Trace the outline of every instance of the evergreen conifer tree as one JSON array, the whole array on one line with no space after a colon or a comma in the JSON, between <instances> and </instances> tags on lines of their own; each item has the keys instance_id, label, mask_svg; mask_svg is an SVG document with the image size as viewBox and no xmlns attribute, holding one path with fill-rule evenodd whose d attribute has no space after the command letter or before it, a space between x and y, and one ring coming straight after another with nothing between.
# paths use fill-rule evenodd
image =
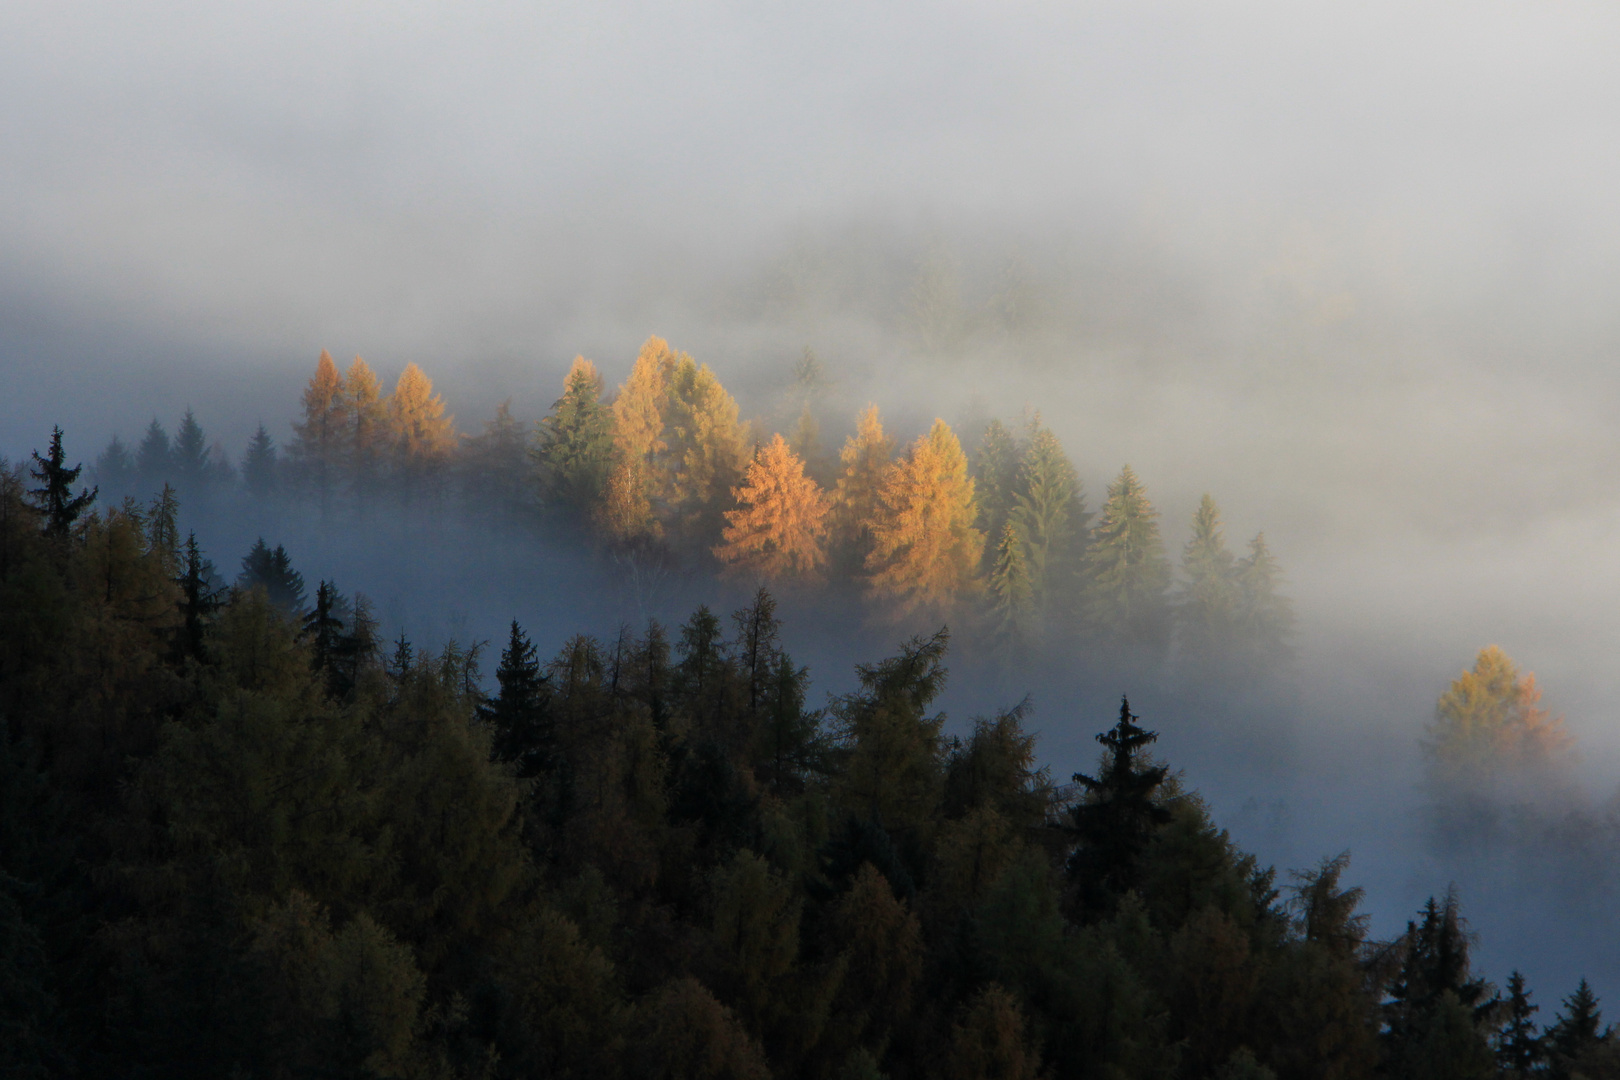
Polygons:
<instances>
[{"instance_id":1,"label":"evergreen conifer tree","mask_svg":"<svg viewBox=\"0 0 1620 1080\"><path fill-rule=\"evenodd\" d=\"M343 383L329 352L323 349L317 363L317 368L302 395L303 419L294 425L295 438L290 453L301 480L316 492L323 515L328 511L330 495L339 475L345 440Z\"/></svg>"},{"instance_id":2,"label":"evergreen conifer tree","mask_svg":"<svg viewBox=\"0 0 1620 1080\"><path fill-rule=\"evenodd\" d=\"M211 476L208 446L205 432L195 417L192 409L187 406L173 442L171 457L173 475L180 490L186 492L190 498L201 497Z\"/></svg>"},{"instance_id":3,"label":"evergreen conifer tree","mask_svg":"<svg viewBox=\"0 0 1620 1080\"><path fill-rule=\"evenodd\" d=\"M872 525L873 547L867 559L870 596L891 606L891 616L898 621L922 610L939 616L952 609L958 597L974 589L985 538L972 524L977 516L973 485L958 439L942 419L936 419L929 433L915 442L907 455L888 472L879 494L878 514Z\"/></svg>"},{"instance_id":4,"label":"evergreen conifer tree","mask_svg":"<svg viewBox=\"0 0 1620 1080\"><path fill-rule=\"evenodd\" d=\"M111 501L130 493L136 474L135 459L121 439L115 434L93 464L93 473L98 489L103 489Z\"/></svg>"},{"instance_id":5,"label":"evergreen conifer tree","mask_svg":"<svg viewBox=\"0 0 1620 1080\"><path fill-rule=\"evenodd\" d=\"M1079 538L1084 537L1089 515L1085 507L1081 483L1052 431L1041 425L1038 416L1033 419L1031 439L1018 467L1010 516L1016 518L1025 541L1030 578L1037 612L1048 614L1060 599L1066 599L1079 567L1075 566Z\"/></svg>"},{"instance_id":6,"label":"evergreen conifer tree","mask_svg":"<svg viewBox=\"0 0 1620 1080\"><path fill-rule=\"evenodd\" d=\"M671 475L669 519L689 539L708 546L720 532L722 511L747 466L751 452L748 425L739 421L738 405L706 364L700 366L689 356L682 353L669 380L669 411L666 427Z\"/></svg>"},{"instance_id":7,"label":"evergreen conifer tree","mask_svg":"<svg viewBox=\"0 0 1620 1080\"><path fill-rule=\"evenodd\" d=\"M519 777L531 778L542 774L553 766L557 749L552 731L547 685L549 677L542 672L536 649L517 621L512 620L508 644L502 652L496 675L499 691L479 711L492 730L492 749L496 759L514 763Z\"/></svg>"},{"instance_id":8,"label":"evergreen conifer tree","mask_svg":"<svg viewBox=\"0 0 1620 1080\"><path fill-rule=\"evenodd\" d=\"M1240 647L1246 652L1251 671L1262 672L1288 661L1291 655L1288 639L1295 621L1290 600L1279 592L1283 577L1280 566L1268 547L1263 533L1259 533L1250 542L1248 555L1238 562L1235 572L1237 591L1237 625Z\"/></svg>"},{"instance_id":9,"label":"evergreen conifer tree","mask_svg":"<svg viewBox=\"0 0 1620 1080\"><path fill-rule=\"evenodd\" d=\"M69 537L75 521L96 499L97 489L74 493L73 488L84 466L66 467L62 428L55 426L47 454L42 457L37 451L32 454L35 466L29 473L42 486L29 490L34 506L43 519L43 529L47 536L63 541Z\"/></svg>"},{"instance_id":10,"label":"evergreen conifer tree","mask_svg":"<svg viewBox=\"0 0 1620 1080\"><path fill-rule=\"evenodd\" d=\"M1582 1059L1598 1048L1607 1035L1602 1026L1602 1016L1598 1000L1586 979L1582 977L1574 993L1564 999L1562 1010L1546 1032L1545 1041L1553 1077L1557 1080L1570 1080L1585 1073L1580 1067Z\"/></svg>"},{"instance_id":11,"label":"evergreen conifer tree","mask_svg":"<svg viewBox=\"0 0 1620 1080\"><path fill-rule=\"evenodd\" d=\"M526 427L511 414L511 398L506 398L498 405L495 416L484 423L482 432L465 440L459 463L463 496L469 509L483 518L518 520L532 504L535 496Z\"/></svg>"},{"instance_id":12,"label":"evergreen conifer tree","mask_svg":"<svg viewBox=\"0 0 1620 1080\"><path fill-rule=\"evenodd\" d=\"M1184 579L1174 603L1177 645L1190 677L1197 679L1214 674L1220 659L1231 646L1239 615L1239 602L1236 560L1226 546L1218 506L1206 492L1193 519L1192 535L1183 549L1181 564Z\"/></svg>"},{"instance_id":13,"label":"evergreen conifer tree","mask_svg":"<svg viewBox=\"0 0 1620 1080\"><path fill-rule=\"evenodd\" d=\"M141 484L148 489L153 489L171 476L172 464L172 451L169 436L159 421L153 417L136 451L136 469Z\"/></svg>"},{"instance_id":14,"label":"evergreen conifer tree","mask_svg":"<svg viewBox=\"0 0 1620 1080\"><path fill-rule=\"evenodd\" d=\"M979 509L977 525L988 537L1001 537L1003 525L1016 504L1019 466L1025 453L1010 430L998 419L992 419L988 424L973 458L972 470Z\"/></svg>"},{"instance_id":15,"label":"evergreen conifer tree","mask_svg":"<svg viewBox=\"0 0 1620 1080\"><path fill-rule=\"evenodd\" d=\"M217 574L213 563L203 557L193 530L185 542L182 574L179 578L181 622L176 652L183 658L201 661L204 657L204 639L207 625L222 604L222 590L217 583Z\"/></svg>"},{"instance_id":16,"label":"evergreen conifer tree","mask_svg":"<svg viewBox=\"0 0 1620 1080\"><path fill-rule=\"evenodd\" d=\"M553 404L550 413L540 421L535 455L543 497L550 503L564 505L581 514L591 511L604 495L614 463L614 410L601 401L603 381L595 366L582 356L576 357L566 377L562 396Z\"/></svg>"},{"instance_id":17,"label":"evergreen conifer tree","mask_svg":"<svg viewBox=\"0 0 1620 1080\"><path fill-rule=\"evenodd\" d=\"M987 591L990 601L995 647L1003 662L1010 663L1024 655L1029 641L1030 622L1034 613L1034 595L1025 554L1026 544L1016 520L1003 520L987 580Z\"/></svg>"},{"instance_id":18,"label":"evergreen conifer tree","mask_svg":"<svg viewBox=\"0 0 1620 1080\"><path fill-rule=\"evenodd\" d=\"M326 682L329 694L333 692L333 686L342 647L344 624L338 613L338 595L333 583L323 579L318 584L314 607L302 621L300 636L311 644L311 669Z\"/></svg>"},{"instance_id":19,"label":"evergreen conifer tree","mask_svg":"<svg viewBox=\"0 0 1620 1080\"><path fill-rule=\"evenodd\" d=\"M261 536L242 561L242 572L237 581L237 588L246 591L256 587L264 589L270 603L286 614L302 614L305 607L305 587L302 575L292 567L290 557L283 546L279 544L272 551Z\"/></svg>"},{"instance_id":20,"label":"evergreen conifer tree","mask_svg":"<svg viewBox=\"0 0 1620 1080\"><path fill-rule=\"evenodd\" d=\"M257 499L266 499L275 493L279 481L277 452L274 442L264 425L260 422L254 435L250 440L242 462L241 470L242 478L248 492Z\"/></svg>"},{"instance_id":21,"label":"evergreen conifer tree","mask_svg":"<svg viewBox=\"0 0 1620 1080\"><path fill-rule=\"evenodd\" d=\"M1471 973L1469 934L1454 889L1438 900L1432 897L1425 904L1421 922L1410 922L1401 940L1401 963L1383 1006L1385 1054L1395 1076L1426 1077L1437 1052L1456 1060L1491 1059L1481 1026L1495 1011L1498 1001L1487 982Z\"/></svg>"},{"instance_id":22,"label":"evergreen conifer tree","mask_svg":"<svg viewBox=\"0 0 1620 1080\"><path fill-rule=\"evenodd\" d=\"M1527 1080L1534 1075L1546 1058L1546 1042L1531 1017L1540 1007L1532 1003L1522 973L1516 970L1510 974L1507 985L1508 995L1504 1005L1502 1022L1496 1036L1496 1059L1504 1080Z\"/></svg>"},{"instance_id":23,"label":"evergreen conifer tree","mask_svg":"<svg viewBox=\"0 0 1620 1080\"><path fill-rule=\"evenodd\" d=\"M1166 593L1171 576L1157 524L1157 515L1134 471L1127 465L1108 490L1108 498L1085 558L1086 577L1085 613L1091 632L1121 648L1146 652L1146 659L1158 659L1168 643L1169 626Z\"/></svg>"},{"instance_id":24,"label":"evergreen conifer tree","mask_svg":"<svg viewBox=\"0 0 1620 1080\"><path fill-rule=\"evenodd\" d=\"M1166 766L1149 764L1146 749L1158 735L1137 725L1126 698L1122 698L1119 719L1113 728L1095 737L1106 749L1096 778L1076 772L1072 779L1084 789L1085 799L1068 808L1069 831L1077 847L1068 862L1068 873L1078 886L1083 907L1091 912L1105 911L1128 891L1138 886L1141 857L1157 831L1171 820L1171 813L1157 796L1169 773Z\"/></svg>"},{"instance_id":25,"label":"evergreen conifer tree","mask_svg":"<svg viewBox=\"0 0 1620 1080\"><path fill-rule=\"evenodd\" d=\"M804 475L804 465L779 434L757 451L740 486L733 491L738 507L723 514L727 522L714 554L732 573L770 580L789 578L815 580L826 563L824 540L830 503L814 480Z\"/></svg>"}]
</instances>

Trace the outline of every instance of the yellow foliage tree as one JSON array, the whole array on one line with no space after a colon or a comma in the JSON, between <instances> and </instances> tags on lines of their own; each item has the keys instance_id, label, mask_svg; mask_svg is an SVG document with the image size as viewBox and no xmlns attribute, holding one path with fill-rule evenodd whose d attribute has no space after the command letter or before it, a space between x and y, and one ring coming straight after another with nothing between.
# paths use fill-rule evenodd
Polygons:
<instances>
[{"instance_id":1,"label":"yellow foliage tree","mask_svg":"<svg viewBox=\"0 0 1620 1080\"><path fill-rule=\"evenodd\" d=\"M323 349L320 354L315 375L311 378L302 396L303 419L294 425L295 439L291 448L291 456L302 477L316 489L322 501L323 511L332 482L339 467L344 438L342 418L344 409L344 384L329 352Z\"/></svg>"},{"instance_id":2,"label":"yellow foliage tree","mask_svg":"<svg viewBox=\"0 0 1620 1080\"><path fill-rule=\"evenodd\" d=\"M776 580L786 578L815 579L826 562L824 542L829 501L814 480L804 475L804 463L790 448L780 433L758 451L748 468L744 483L733 490L739 507L725 514L727 524L714 554L734 573Z\"/></svg>"},{"instance_id":3,"label":"yellow foliage tree","mask_svg":"<svg viewBox=\"0 0 1620 1080\"><path fill-rule=\"evenodd\" d=\"M617 462L608 477L602 500L593 511L592 518L600 532L613 544L623 547L633 547L661 539L662 528L653 515L644 476L645 464L638 458L627 458Z\"/></svg>"},{"instance_id":4,"label":"yellow foliage tree","mask_svg":"<svg viewBox=\"0 0 1620 1080\"><path fill-rule=\"evenodd\" d=\"M968 475L966 458L953 431L937 418L928 434L915 442L906 456L892 467L879 490L877 511L871 525L874 546L866 561L870 574L869 591L873 598L891 603L896 620L922 611L939 617L950 610L959 596L972 590L986 538L973 524L977 515L973 480Z\"/></svg>"},{"instance_id":5,"label":"yellow foliage tree","mask_svg":"<svg viewBox=\"0 0 1620 1080\"><path fill-rule=\"evenodd\" d=\"M1426 742L1435 779L1445 784L1472 788L1505 768L1520 769L1542 767L1553 763L1569 749L1570 740L1562 721L1539 707L1540 690L1532 673L1520 675L1515 664L1498 646L1483 647L1471 669L1459 675L1439 700Z\"/></svg>"},{"instance_id":6,"label":"yellow foliage tree","mask_svg":"<svg viewBox=\"0 0 1620 1080\"><path fill-rule=\"evenodd\" d=\"M842 472L836 484L834 499L833 528L836 536L843 542L857 544L869 539L871 523L877 516L879 492L891 467L892 443L884 434L877 405L871 404L859 415L856 433L849 437L840 453Z\"/></svg>"},{"instance_id":7,"label":"yellow foliage tree","mask_svg":"<svg viewBox=\"0 0 1620 1080\"><path fill-rule=\"evenodd\" d=\"M648 495L660 498L663 489L661 456L668 446L665 437L665 417L668 410L669 384L678 359L665 340L654 335L643 345L627 380L619 389L613 405L615 449L624 462L640 462L642 482L648 486Z\"/></svg>"},{"instance_id":8,"label":"yellow foliage tree","mask_svg":"<svg viewBox=\"0 0 1620 1080\"><path fill-rule=\"evenodd\" d=\"M389 422L396 465L407 477L418 477L435 471L447 463L457 440L452 417L446 416L444 401L433 393L432 382L415 363L409 363L402 373L388 404Z\"/></svg>"},{"instance_id":9,"label":"yellow foliage tree","mask_svg":"<svg viewBox=\"0 0 1620 1080\"><path fill-rule=\"evenodd\" d=\"M346 431L347 469L352 477L363 486L374 479L385 452L388 438L388 406L382 397L380 383L374 371L357 355L343 378L341 397L342 405L341 419Z\"/></svg>"}]
</instances>

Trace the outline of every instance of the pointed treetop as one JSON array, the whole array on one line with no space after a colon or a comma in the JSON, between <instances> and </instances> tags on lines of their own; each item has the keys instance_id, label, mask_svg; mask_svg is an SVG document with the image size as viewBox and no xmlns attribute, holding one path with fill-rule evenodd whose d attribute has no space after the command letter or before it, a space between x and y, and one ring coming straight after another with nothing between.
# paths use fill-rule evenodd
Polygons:
<instances>
[{"instance_id":1,"label":"pointed treetop","mask_svg":"<svg viewBox=\"0 0 1620 1080\"><path fill-rule=\"evenodd\" d=\"M37 451L31 454L36 465L29 473L42 485L29 491L35 500L35 506L44 517L44 530L47 535L58 538L67 538L76 519L95 501L97 488L73 494L72 485L78 481L83 465L66 468L62 428L54 426L47 455L42 457Z\"/></svg>"}]
</instances>

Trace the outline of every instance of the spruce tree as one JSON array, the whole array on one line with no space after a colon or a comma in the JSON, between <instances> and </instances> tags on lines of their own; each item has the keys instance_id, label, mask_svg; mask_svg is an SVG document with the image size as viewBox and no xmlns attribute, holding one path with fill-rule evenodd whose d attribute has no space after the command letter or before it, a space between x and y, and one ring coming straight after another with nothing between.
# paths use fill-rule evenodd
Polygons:
<instances>
[{"instance_id":1,"label":"spruce tree","mask_svg":"<svg viewBox=\"0 0 1620 1080\"><path fill-rule=\"evenodd\" d=\"M1516 970L1510 974L1507 985L1508 995L1503 1007L1502 1021L1496 1036L1496 1054L1497 1062L1505 1080L1528 1080L1546 1059L1546 1040L1539 1032L1532 1016L1540 1007L1532 1003L1522 973Z\"/></svg>"},{"instance_id":2,"label":"spruce tree","mask_svg":"<svg viewBox=\"0 0 1620 1080\"><path fill-rule=\"evenodd\" d=\"M62 428L55 425L47 455L41 456L37 451L32 454L35 466L30 473L42 486L29 490L35 509L41 514L45 535L64 542L69 536L76 520L96 500L97 488L73 494L73 486L78 480L84 466L66 467Z\"/></svg>"},{"instance_id":3,"label":"spruce tree","mask_svg":"<svg viewBox=\"0 0 1620 1080\"><path fill-rule=\"evenodd\" d=\"M603 381L594 364L578 355L566 375L563 394L553 404L548 415L539 422L538 441L534 452L543 496L548 503L564 505L581 514L589 512L603 496L614 461L614 411L601 401Z\"/></svg>"},{"instance_id":4,"label":"spruce tree","mask_svg":"<svg viewBox=\"0 0 1620 1080\"><path fill-rule=\"evenodd\" d=\"M1069 877L1078 885L1083 909L1093 912L1107 911L1126 892L1138 886L1141 857L1158 830L1172 819L1170 811L1157 796L1168 775L1168 767L1149 763L1146 748L1158 739L1157 733L1138 726L1126 698L1122 698L1119 719L1113 728L1095 737L1105 750L1097 777L1076 773L1072 779L1085 790L1084 800L1068 808L1068 831L1077 845L1067 864Z\"/></svg>"},{"instance_id":5,"label":"spruce tree","mask_svg":"<svg viewBox=\"0 0 1620 1080\"><path fill-rule=\"evenodd\" d=\"M169 436L158 420L153 417L136 451L136 469L141 484L151 490L172 476L172 451Z\"/></svg>"},{"instance_id":6,"label":"spruce tree","mask_svg":"<svg viewBox=\"0 0 1620 1080\"><path fill-rule=\"evenodd\" d=\"M1570 1080L1585 1073L1580 1067L1582 1059L1596 1050L1608 1036L1602 1026L1602 1017L1598 999L1591 989L1586 979L1582 978L1573 994L1564 999L1562 1010L1546 1033L1545 1040L1550 1066L1550 1072L1554 1080Z\"/></svg>"},{"instance_id":7,"label":"spruce tree","mask_svg":"<svg viewBox=\"0 0 1620 1080\"><path fill-rule=\"evenodd\" d=\"M1469 956L1471 939L1454 889L1439 900L1432 897L1425 904L1421 921L1410 922L1400 942L1401 964L1387 991L1388 999L1383 1006L1385 1052L1396 1076L1424 1077L1438 1046L1454 1059L1490 1058L1480 1026L1494 1013L1498 1002L1487 982L1473 974ZM1468 1021L1459 1027L1454 1015L1459 1013Z\"/></svg>"},{"instance_id":8,"label":"spruce tree","mask_svg":"<svg viewBox=\"0 0 1620 1080\"><path fill-rule=\"evenodd\" d=\"M237 581L237 588L244 590L263 587L270 603L285 613L302 615L305 607L305 587L302 575L292 567L290 557L283 546L279 544L272 551L261 536L242 561L242 572Z\"/></svg>"},{"instance_id":9,"label":"spruce tree","mask_svg":"<svg viewBox=\"0 0 1620 1080\"><path fill-rule=\"evenodd\" d=\"M530 465L531 450L528 444L526 428L511 414L511 398L506 398L500 403L493 418L485 422L481 433L466 440L460 458L463 496L469 508L483 518L517 520L534 502L534 493Z\"/></svg>"},{"instance_id":10,"label":"spruce tree","mask_svg":"<svg viewBox=\"0 0 1620 1080\"><path fill-rule=\"evenodd\" d=\"M260 422L254 435L250 440L241 465L242 479L249 494L259 499L266 499L275 493L279 481L277 452L274 442L264 425Z\"/></svg>"},{"instance_id":11,"label":"spruce tree","mask_svg":"<svg viewBox=\"0 0 1620 1080\"><path fill-rule=\"evenodd\" d=\"M1003 522L987 580L987 589L990 605L995 648L1003 663L1011 663L1024 655L1030 636L1030 624L1034 611L1034 595L1025 554L1026 547L1022 533L1017 523L1010 519Z\"/></svg>"},{"instance_id":12,"label":"spruce tree","mask_svg":"<svg viewBox=\"0 0 1620 1080\"><path fill-rule=\"evenodd\" d=\"M1157 525L1157 515L1134 471L1127 465L1108 490L1108 498L1085 558L1085 615L1091 632L1120 649L1136 651L1140 658L1158 659L1168 644L1169 627L1166 594L1171 576Z\"/></svg>"},{"instance_id":13,"label":"spruce tree","mask_svg":"<svg viewBox=\"0 0 1620 1080\"><path fill-rule=\"evenodd\" d=\"M739 406L707 365L700 365L683 352L670 375L666 434L671 477L667 518L687 540L709 546L721 531L721 512L730 504L732 489L740 483L752 452L749 426L739 420Z\"/></svg>"},{"instance_id":14,"label":"spruce tree","mask_svg":"<svg viewBox=\"0 0 1620 1080\"><path fill-rule=\"evenodd\" d=\"M480 715L492 730L492 753L497 760L513 763L519 777L532 778L552 768L556 751L551 725L546 674L542 672L536 649L518 622L513 620L510 627L509 642L503 650L496 673L499 692L479 709Z\"/></svg>"},{"instance_id":15,"label":"spruce tree","mask_svg":"<svg viewBox=\"0 0 1620 1080\"><path fill-rule=\"evenodd\" d=\"M172 450L172 472L179 488L193 498L201 495L210 477L208 446L205 432L194 416L192 409L188 405L175 435Z\"/></svg>"},{"instance_id":16,"label":"spruce tree","mask_svg":"<svg viewBox=\"0 0 1620 1080\"><path fill-rule=\"evenodd\" d=\"M1192 535L1183 549L1181 567L1184 578L1174 602L1177 646L1189 678L1202 679L1218 673L1219 660L1230 649L1238 621L1239 603L1236 560L1226 546L1218 506L1206 492L1193 519Z\"/></svg>"},{"instance_id":17,"label":"spruce tree","mask_svg":"<svg viewBox=\"0 0 1620 1080\"><path fill-rule=\"evenodd\" d=\"M323 579L318 584L314 607L302 621L300 636L311 645L311 670L325 681L329 694L336 696L334 683L342 647L344 622L339 616L338 607L339 597L333 583Z\"/></svg>"},{"instance_id":18,"label":"spruce tree","mask_svg":"<svg viewBox=\"0 0 1620 1080\"><path fill-rule=\"evenodd\" d=\"M179 604L182 618L176 650L181 657L201 661L204 657L204 637L209 622L222 604L222 592L213 563L203 557L193 530L185 541L183 571L178 580L181 596Z\"/></svg>"},{"instance_id":19,"label":"spruce tree","mask_svg":"<svg viewBox=\"0 0 1620 1080\"><path fill-rule=\"evenodd\" d=\"M1274 669L1291 658L1289 638L1295 621L1291 603L1280 591L1283 576L1279 564L1268 548L1263 533L1259 533L1250 542L1248 555L1238 562L1235 573L1237 592L1237 625L1240 648L1244 650L1252 670L1259 673Z\"/></svg>"},{"instance_id":20,"label":"spruce tree","mask_svg":"<svg viewBox=\"0 0 1620 1080\"><path fill-rule=\"evenodd\" d=\"M1018 474L1023 451L1013 433L998 419L991 419L973 456L972 470L979 509L977 525L988 537L1002 536L1002 527L1016 504Z\"/></svg>"},{"instance_id":21,"label":"spruce tree","mask_svg":"<svg viewBox=\"0 0 1620 1080\"><path fill-rule=\"evenodd\" d=\"M136 474L135 459L118 436L114 435L94 463L93 474L98 489L104 489L108 498L115 499L129 493Z\"/></svg>"},{"instance_id":22,"label":"spruce tree","mask_svg":"<svg viewBox=\"0 0 1620 1080\"><path fill-rule=\"evenodd\" d=\"M1010 516L1017 520L1025 540L1031 582L1036 610L1044 614L1068 594L1068 588L1079 569L1075 564L1079 539L1084 536L1089 519L1079 478L1051 430L1041 425L1038 416L1033 419L1030 440L1018 468Z\"/></svg>"}]
</instances>

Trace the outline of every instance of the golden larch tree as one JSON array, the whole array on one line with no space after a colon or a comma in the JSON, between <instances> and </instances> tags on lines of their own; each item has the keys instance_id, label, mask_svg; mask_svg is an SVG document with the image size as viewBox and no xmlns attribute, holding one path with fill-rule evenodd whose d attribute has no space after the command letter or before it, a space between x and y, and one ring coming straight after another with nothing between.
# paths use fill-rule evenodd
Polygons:
<instances>
[{"instance_id":1,"label":"golden larch tree","mask_svg":"<svg viewBox=\"0 0 1620 1080\"><path fill-rule=\"evenodd\" d=\"M945 421L937 418L928 434L916 440L906 456L891 468L878 494L878 508L872 523L873 548L867 558L869 594L875 599L892 604L897 621L922 611L940 617L950 610L959 596L972 591L986 538L974 525L977 514L973 484L960 443Z\"/></svg>"},{"instance_id":2,"label":"golden larch tree","mask_svg":"<svg viewBox=\"0 0 1620 1080\"><path fill-rule=\"evenodd\" d=\"M401 374L388 404L389 423L396 465L405 477L419 477L436 471L446 464L458 441L452 417L446 416L443 399L434 394L431 381L415 363L409 363Z\"/></svg>"},{"instance_id":3,"label":"golden larch tree","mask_svg":"<svg viewBox=\"0 0 1620 1080\"><path fill-rule=\"evenodd\" d=\"M347 471L362 488L375 480L386 451L389 436L388 405L382 396L380 382L374 372L362 358L357 355L343 378L342 396L347 460Z\"/></svg>"},{"instance_id":4,"label":"golden larch tree","mask_svg":"<svg viewBox=\"0 0 1620 1080\"><path fill-rule=\"evenodd\" d=\"M832 527L839 540L851 544L859 544L869 539L870 528L877 515L880 491L891 466L893 443L884 434L877 405L871 404L859 415L856 433L848 438L840 453L842 470L835 487Z\"/></svg>"},{"instance_id":5,"label":"golden larch tree","mask_svg":"<svg viewBox=\"0 0 1620 1080\"><path fill-rule=\"evenodd\" d=\"M1540 690L1532 673L1520 675L1514 662L1494 644L1481 649L1472 668L1460 674L1439 699L1425 745L1431 757L1432 777L1444 784L1471 787L1504 770L1536 769L1555 763L1568 749L1571 742L1561 720L1539 707Z\"/></svg>"},{"instance_id":6,"label":"golden larch tree","mask_svg":"<svg viewBox=\"0 0 1620 1080\"><path fill-rule=\"evenodd\" d=\"M648 486L650 496L661 496L663 486L660 482L662 467L661 456L666 449L665 428L670 379L678 360L665 340L654 335L643 345L627 380L620 387L612 407L614 423L614 446L621 460L640 462L642 482Z\"/></svg>"},{"instance_id":7,"label":"golden larch tree","mask_svg":"<svg viewBox=\"0 0 1620 1080\"><path fill-rule=\"evenodd\" d=\"M805 475L803 460L794 453L780 433L756 453L742 484L733 491L739 507L726 513L722 542L713 552L734 574L777 581L784 579L815 580L826 563L825 539L830 501L814 480Z\"/></svg>"},{"instance_id":8,"label":"golden larch tree","mask_svg":"<svg viewBox=\"0 0 1620 1080\"><path fill-rule=\"evenodd\" d=\"M344 383L329 352L323 349L318 359L316 372L302 394L303 418L294 425L295 438L290 451L294 465L303 478L317 490L324 511L331 485L339 468L345 439L342 420L344 409Z\"/></svg>"}]
</instances>

